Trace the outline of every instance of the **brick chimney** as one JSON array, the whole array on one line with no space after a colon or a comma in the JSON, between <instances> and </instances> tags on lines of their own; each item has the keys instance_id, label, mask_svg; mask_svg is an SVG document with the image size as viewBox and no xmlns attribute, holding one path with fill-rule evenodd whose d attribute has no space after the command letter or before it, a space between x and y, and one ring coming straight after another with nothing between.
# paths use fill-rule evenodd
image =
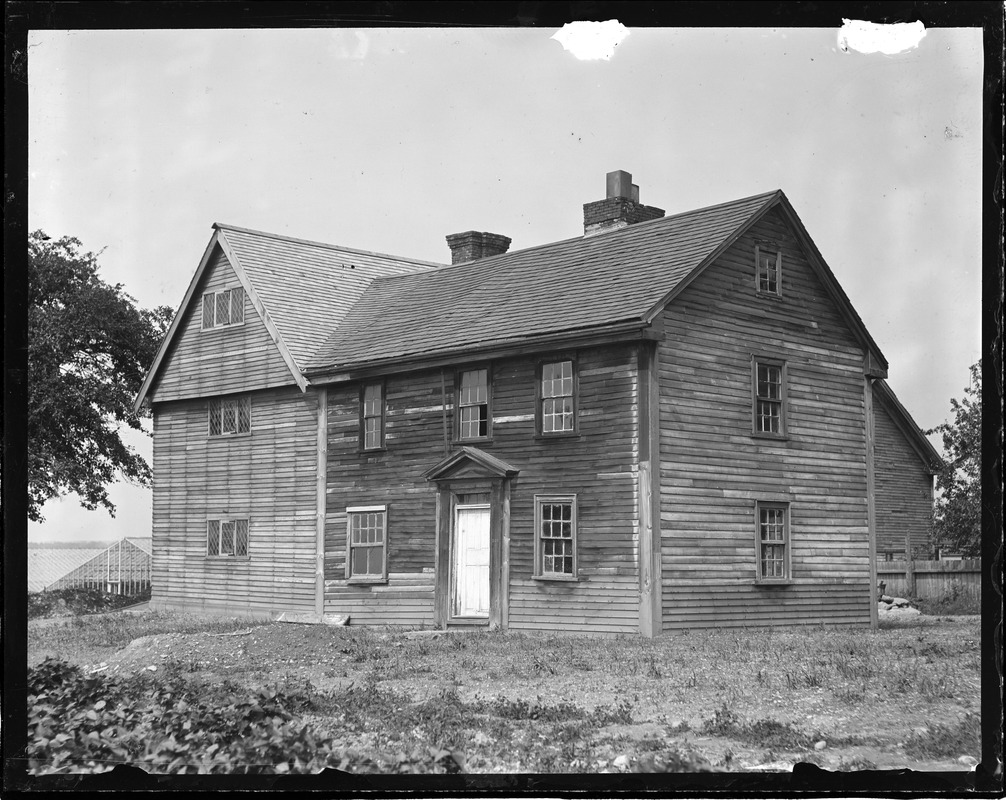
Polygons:
<instances>
[{"instance_id":1,"label":"brick chimney","mask_svg":"<svg viewBox=\"0 0 1006 800\"><path fill-rule=\"evenodd\" d=\"M447 235L446 240L451 250L452 258L452 264L462 263L506 253L511 243L511 238L501 235L488 232L468 231L461 233Z\"/></svg>"},{"instance_id":2,"label":"brick chimney","mask_svg":"<svg viewBox=\"0 0 1006 800\"><path fill-rule=\"evenodd\" d=\"M630 173L619 170L606 174L606 199L584 204L584 235L588 236L610 230L618 229L633 224L663 217L665 212L661 209L639 204L639 187L631 182L632 178Z\"/></svg>"}]
</instances>

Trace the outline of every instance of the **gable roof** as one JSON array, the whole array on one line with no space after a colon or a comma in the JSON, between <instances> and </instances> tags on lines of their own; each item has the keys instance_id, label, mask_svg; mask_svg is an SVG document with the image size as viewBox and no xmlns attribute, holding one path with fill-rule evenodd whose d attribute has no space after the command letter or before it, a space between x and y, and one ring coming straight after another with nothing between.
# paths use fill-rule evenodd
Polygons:
<instances>
[{"instance_id":1,"label":"gable roof","mask_svg":"<svg viewBox=\"0 0 1006 800\"><path fill-rule=\"evenodd\" d=\"M312 354L338 326L372 281L376 278L443 266L435 263L381 254L215 223L214 230L203 256L134 403L134 409L138 410L150 392L178 334L184 314L192 304L199 301L198 288L216 249L223 251L299 386L303 389L307 386L304 370Z\"/></svg>"},{"instance_id":2,"label":"gable roof","mask_svg":"<svg viewBox=\"0 0 1006 800\"><path fill-rule=\"evenodd\" d=\"M29 592L41 591L52 585L63 577L105 551L105 548L81 548L47 547L29 548L27 565L28 587Z\"/></svg>"},{"instance_id":3,"label":"gable roof","mask_svg":"<svg viewBox=\"0 0 1006 800\"><path fill-rule=\"evenodd\" d=\"M937 474L944 465L943 459L899 400L887 382L883 380L878 380L873 384L876 391L876 395L894 422L918 456L929 474Z\"/></svg>"},{"instance_id":4,"label":"gable roof","mask_svg":"<svg viewBox=\"0 0 1006 800\"><path fill-rule=\"evenodd\" d=\"M768 211L780 206L808 251L808 258L874 362L886 366L886 362L780 190L587 236L583 236L430 271L375 280L311 359L306 372L311 376L463 353L476 353L548 337L613 330L619 326L640 329L648 327L663 307Z\"/></svg>"}]
</instances>

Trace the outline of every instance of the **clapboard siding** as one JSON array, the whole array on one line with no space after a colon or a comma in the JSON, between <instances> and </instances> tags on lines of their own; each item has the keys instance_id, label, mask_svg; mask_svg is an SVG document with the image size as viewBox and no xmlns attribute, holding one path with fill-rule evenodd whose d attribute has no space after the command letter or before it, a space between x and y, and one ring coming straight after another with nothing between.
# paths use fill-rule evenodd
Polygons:
<instances>
[{"instance_id":1,"label":"clapboard siding","mask_svg":"<svg viewBox=\"0 0 1006 800\"><path fill-rule=\"evenodd\" d=\"M635 345L616 345L576 352L579 380L579 437L545 440L535 438L535 403L536 357L514 358L493 362L492 441L473 445L521 469L510 490L510 581L509 628L555 628L551 608L570 624L588 630L595 625L627 632L638 630L637 513L637 386ZM346 507L358 505L388 505L388 571L431 580L436 560L436 487L421 476L458 445L453 440L454 370L435 370L388 377L385 383L387 406L385 452L359 453L359 384L330 387L328 398L328 478L325 557L326 613L352 613L354 620L377 619L391 623L430 624L433 613L433 592L401 599L396 592L345 584ZM579 582L560 585L532 579L534 494L577 495ZM576 607L606 597L588 620ZM447 400L446 423L449 441L445 449L443 398Z\"/></svg>"},{"instance_id":2,"label":"clapboard siding","mask_svg":"<svg viewBox=\"0 0 1006 800\"><path fill-rule=\"evenodd\" d=\"M239 285L237 276L221 249L217 247L211 256L209 265L189 307L185 311L172 345L150 395L151 401L160 402L289 385L294 383L294 377L246 292L244 299L244 324L201 330L202 293L222 290Z\"/></svg>"},{"instance_id":3,"label":"clapboard siding","mask_svg":"<svg viewBox=\"0 0 1006 800\"><path fill-rule=\"evenodd\" d=\"M877 549L878 559L883 560L888 553L904 556L907 535L910 539L910 544L914 557L927 557L931 550L932 502L932 477L882 403L874 402L876 483Z\"/></svg>"},{"instance_id":4,"label":"clapboard siding","mask_svg":"<svg viewBox=\"0 0 1006 800\"><path fill-rule=\"evenodd\" d=\"M778 213L772 211L687 287L663 313L665 336L659 347L660 378L661 540L664 627L772 625L808 622L869 622L869 564L863 352ZM789 501L793 585L771 588L756 586L755 500ZM783 359L787 368L786 441L752 436L752 355ZM776 241L783 252L782 297L762 297L755 293L754 250L757 241Z\"/></svg>"},{"instance_id":5,"label":"clapboard siding","mask_svg":"<svg viewBox=\"0 0 1006 800\"><path fill-rule=\"evenodd\" d=\"M228 437L207 437L207 400L190 400L154 404L153 603L166 607L204 608L267 613L282 611L314 612L316 592L315 564L316 542L316 453L317 393L302 394L297 388L252 392L250 435ZM217 515L249 518L248 559L207 558L206 552L206 520Z\"/></svg>"}]
</instances>

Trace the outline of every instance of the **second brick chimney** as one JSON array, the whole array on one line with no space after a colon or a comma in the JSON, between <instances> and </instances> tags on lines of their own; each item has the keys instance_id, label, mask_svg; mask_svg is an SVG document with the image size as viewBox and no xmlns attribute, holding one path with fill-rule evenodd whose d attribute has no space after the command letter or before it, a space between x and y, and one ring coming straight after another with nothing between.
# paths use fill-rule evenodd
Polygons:
<instances>
[{"instance_id":1,"label":"second brick chimney","mask_svg":"<svg viewBox=\"0 0 1006 800\"><path fill-rule=\"evenodd\" d=\"M469 231L446 236L446 240L451 250L452 258L452 264L462 263L505 253L509 248L511 241L509 237L488 232Z\"/></svg>"},{"instance_id":2,"label":"second brick chimney","mask_svg":"<svg viewBox=\"0 0 1006 800\"><path fill-rule=\"evenodd\" d=\"M639 204L639 187L631 183L632 177L630 173L619 170L606 174L606 199L584 204L584 235L591 235L628 226L633 224L663 217L665 212L661 209Z\"/></svg>"}]
</instances>

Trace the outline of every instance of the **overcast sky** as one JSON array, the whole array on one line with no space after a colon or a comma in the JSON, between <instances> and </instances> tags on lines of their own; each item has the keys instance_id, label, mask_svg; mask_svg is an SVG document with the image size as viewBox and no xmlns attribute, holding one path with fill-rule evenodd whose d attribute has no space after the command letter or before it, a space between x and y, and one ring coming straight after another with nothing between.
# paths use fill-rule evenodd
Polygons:
<instances>
[{"instance_id":1,"label":"overcast sky","mask_svg":"<svg viewBox=\"0 0 1006 800\"><path fill-rule=\"evenodd\" d=\"M556 29L454 29L155 31L37 31L29 34L29 229L78 237L89 250L105 249L100 261L105 281L122 283L142 306L179 305L216 221L303 238L434 261L450 261L445 235L475 228L508 235L515 250L582 234L582 203L604 198L606 171L631 171L643 203L674 213L782 188L891 365L889 383L922 428L950 418L950 397L960 397L980 352L982 76L981 29L930 29L917 48L897 56L840 50L836 29L632 29L609 61L579 61L552 38ZM46 523L28 525L31 540L107 539L150 534L150 492L119 485L111 493L118 517L80 509L74 497L45 506ZM136 444L149 457L149 438Z\"/></svg>"}]
</instances>

